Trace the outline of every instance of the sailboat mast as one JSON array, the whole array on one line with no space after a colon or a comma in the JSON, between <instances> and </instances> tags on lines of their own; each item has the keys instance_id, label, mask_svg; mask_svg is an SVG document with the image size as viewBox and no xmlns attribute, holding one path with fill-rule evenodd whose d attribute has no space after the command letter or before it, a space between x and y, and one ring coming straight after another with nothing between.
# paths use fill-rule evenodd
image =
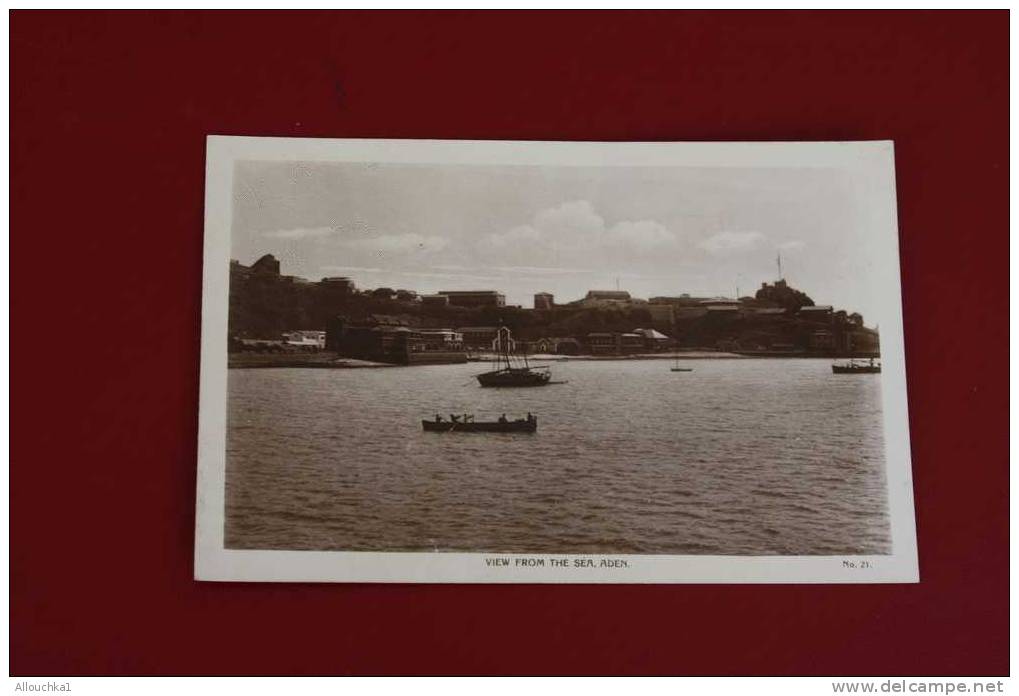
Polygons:
<instances>
[{"instance_id":1,"label":"sailboat mast","mask_svg":"<svg viewBox=\"0 0 1019 696\"><path fill-rule=\"evenodd\" d=\"M505 369L509 370L511 367L509 351L509 330L503 325L499 330L499 340L501 345L504 361L505 359Z\"/></svg>"}]
</instances>

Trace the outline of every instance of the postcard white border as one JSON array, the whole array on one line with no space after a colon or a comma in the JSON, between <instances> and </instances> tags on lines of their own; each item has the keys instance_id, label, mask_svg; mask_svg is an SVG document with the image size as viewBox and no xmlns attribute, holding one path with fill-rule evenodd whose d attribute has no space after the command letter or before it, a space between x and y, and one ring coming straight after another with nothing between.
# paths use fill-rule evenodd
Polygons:
<instances>
[{"instance_id":1,"label":"postcard white border","mask_svg":"<svg viewBox=\"0 0 1019 696\"><path fill-rule=\"evenodd\" d=\"M744 143L625 143L261 138L210 135L207 140L206 193L195 560L195 579L209 581L479 583L903 583L919 581L913 498L901 307L893 145L890 141L810 143L790 142ZM228 294L234 161L249 160L573 166L826 167L856 169L868 186L866 210L871 214L871 243L880 245L871 279L889 299L880 318L882 350L882 393L892 554L877 556L766 556L521 554L469 553L339 552L224 549ZM567 559L566 567L516 565L519 559ZM600 567L602 560L625 561L625 567ZM486 559L507 558L509 565L490 566Z\"/></svg>"}]
</instances>

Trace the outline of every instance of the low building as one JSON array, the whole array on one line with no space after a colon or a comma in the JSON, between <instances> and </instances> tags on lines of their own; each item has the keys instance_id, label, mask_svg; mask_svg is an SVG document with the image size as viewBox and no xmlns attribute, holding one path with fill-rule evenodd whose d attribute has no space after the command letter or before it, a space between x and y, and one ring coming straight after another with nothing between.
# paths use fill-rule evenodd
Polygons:
<instances>
[{"instance_id":1,"label":"low building","mask_svg":"<svg viewBox=\"0 0 1019 696\"><path fill-rule=\"evenodd\" d=\"M586 341L589 352L594 355L613 355L618 354L617 334L606 332L592 332L587 335Z\"/></svg>"},{"instance_id":2,"label":"low building","mask_svg":"<svg viewBox=\"0 0 1019 696\"><path fill-rule=\"evenodd\" d=\"M327 328L325 340L326 348L346 357L377 362L400 364L455 363L466 362L466 354L461 348L446 343L443 336L427 335L407 326L377 322L360 325L352 324L342 317L336 317Z\"/></svg>"},{"instance_id":3,"label":"low building","mask_svg":"<svg viewBox=\"0 0 1019 696\"><path fill-rule=\"evenodd\" d=\"M830 323L832 318L833 310L832 305L816 305L812 306L803 306L798 311L798 315L802 318L808 321Z\"/></svg>"},{"instance_id":4,"label":"low building","mask_svg":"<svg viewBox=\"0 0 1019 696\"><path fill-rule=\"evenodd\" d=\"M447 296L449 305L461 307L501 307L505 306L505 296L497 291L493 290L457 291L440 290L437 294Z\"/></svg>"},{"instance_id":5,"label":"low building","mask_svg":"<svg viewBox=\"0 0 1019 696\"><path fill-rule=\"evenodd\" d=\"M667 336L653 329L640 329L635 329L633 333L638 334L642 337L644 349L650 351L657 351L666 349L672 340Z\"/></svg>"},{"instance_id":6,"label":"low building","mask_svg":"<svg viewBox=\"0 0 1019 696\"><path fill-rule=\"evenodd\" d=\"M499 327L487 326L470 326L466 327L458 327L457 331L461 333L463 337L463 345L469 350L478 350L482 351L499 350ZM515 343L511 336L508 336L509 344L509 348L511 351L515 349ZM509 330L505 328L505 333L509 335Z\"/></svg>"},{"instance_id":7,"label":"low building","mask_svg":"<svg viewBox=\"0 0 1019 696\"><path fill-rule=\"evenodd\" d=\"M581 305L587 307L599 307L630 304L634 301L628 291L614 290L590 290L580 302Z\"/></svg>"},{"instance_id":8,"label":"low building","mask_svg":"<svg viewBox=\"0 0 1019 696\"><path fill-rule=\"evenodd\" d=\"M632 299L629 291L615 290L590 290L584 299L593 300L600 300L609 301L628 302Z\"/></svg>"},{"instance_id":9,"label":"low building","mask_svg":"<svg viewBox=\"0 0 1019 696\"><path fill-rule=\"evenodd\" d=\"M645 348L645 338L642 334L634 332L629 332L620 334L618 339L619 343L619 352L622 354L635 354L644 352Z\"/></svg>"},{"instance_id":10,"label":"low building","mask_svg":"<svg viewBox=\"0 0 1019 696\"><path fill-rule=\"evenodd\" d=\"M540 338L533 341L529 342L529 349L531 353L546 354L550 354L555 353L555 343L556 339L545 337L547 338Z\"/></svg>"},{"instance_id":11,"label":"low building","mask_svg":"<svg viewBox=\"0 0 1019 696\"><path fill-rule=\"evenodd\" d=\"M735 299L718 297L703 299L698 304L709 312L724 312L739 311L741 307L740 301Z\"/></svg>"},{"instance_id":12,"label":"low building","mask_svg":"<svg viewBox=\"0 0 1019 696\"><path fill-rule=\"evenodd\" d=\"M284 332L282 335L284 345L300 349L317 351L325 349L326 332L317 330L299 330L297 331Z\"/></svg>"},{"instance_id":13,"label":"low building","mask_svg":"<svg viewBox=\"0 0 1019 696\"><path fill-rule=\"evenodd\" d=\"M685 307L700 306L702 302L712 298L695 297L685 293L678 296L658 296L650 298L649 302L652 304L663 305L671 305L679 307Z\"/></svg>"},{"instance_id":14,"label":"low building","mask_svg":"<svg viewBox=\"0 0 1019 696\"><path fill-rule=\"evenodd\" d=\"M425 345L432 349L463 350L464 346L463 333L449 329L419 329L418 332L420 334Z\"/></svg>"},{"instance_id":15,"label":"low building","mask_svg":"<svg viewBox=\"0 0 1019 696\"><path fill-rule=\"evenodd\" d=\"M622 333L614 332L595 332L587 334L587 343L590 353L594 355L627 355L645 352L645 337L641 333L633 332Z\"/></svg>"},{"instance_id":16,"label":"low building","mask_svg":"<svg viewBox=\"0 0 1019 696\"><path fill-rule=\"evenodd\" d=\"M422 307L429 308L444 308L450 305L449 296L438 294L433 294L431 295L425 295L421 296Z\"/></svg>"},{"instance_id":17,"label":"low building","mask_svg":"<svg viewBox=\"0 0 1019 696\"><path fill-rule=\"evenodd\" d=\"M534 309L539 310L548 310L554 308L554 298L553 294L545 292L541 292L534 295Z\"/></svg>"}]
</instances>

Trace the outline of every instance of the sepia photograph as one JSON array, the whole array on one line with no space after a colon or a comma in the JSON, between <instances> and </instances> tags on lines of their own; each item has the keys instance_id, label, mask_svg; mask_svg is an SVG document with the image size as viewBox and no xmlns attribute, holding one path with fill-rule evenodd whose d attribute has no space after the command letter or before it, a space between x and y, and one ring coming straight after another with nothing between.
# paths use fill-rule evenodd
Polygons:
<instances>
[{"instance_id":1,"label":"sepia photograph","mask_svg":"<svg viewBox=\"0 0 1019 696\"><path fill-rule=\"evenodd\" d=\"M917 580L899 289L892 143L556 143L306 140L213 137L208 140L201 425L196 572L198 579L424 582L907 582Z\"/></svg>"}]
</instances>

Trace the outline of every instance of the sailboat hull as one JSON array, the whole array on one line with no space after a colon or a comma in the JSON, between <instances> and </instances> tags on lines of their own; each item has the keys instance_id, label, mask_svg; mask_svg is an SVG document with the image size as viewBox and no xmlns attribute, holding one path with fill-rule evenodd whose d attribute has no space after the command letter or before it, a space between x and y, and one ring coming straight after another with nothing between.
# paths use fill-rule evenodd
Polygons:
<instances>
[{"instance_id":1,"label":"sailboat hull","mask_svg":"<svg viewBox=\"0 0 1019 696\"><path fill-rule=\"evenodd\" d=\"M477 379L482 387L537 387L549 384L551 375L546 372L537 372L526 369L501 370L488 372L477 375Z\"/></svg>"}]
</instances>

